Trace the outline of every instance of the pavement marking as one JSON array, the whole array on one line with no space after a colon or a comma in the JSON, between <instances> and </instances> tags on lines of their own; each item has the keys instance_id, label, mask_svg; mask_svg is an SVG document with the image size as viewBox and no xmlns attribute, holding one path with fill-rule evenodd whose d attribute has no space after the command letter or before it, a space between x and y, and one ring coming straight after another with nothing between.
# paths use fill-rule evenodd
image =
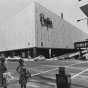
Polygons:
<instances>
[{"instance_id":1,"label":"pavement marking","mask_svg":"<svg viewBox=\"0 0 88 88\"><path fill-rule=\"evenodd\" d=\"M88 71L88 68L72 76L71 79L75 78L76 77L85 72Z\"/></svg>"},{"instance_id":2,"label":"pavement marking","mask_svg":"<svg viewBox=\"0 0 88 88\"><path fill-rule=\"evenodd\" d=\"M14 76L12 76L11 72L8 72L4 73L5 76L10 79L14 79Z\"/></svg>"},{"instance_id":3,"label":"pavement marking","mask_svg":"<svg viewBox=\"0 0 88 88\"><path fill-rule=\"evenodd\" d=\"M41 65L43 66L47 67L45 66L50 67L61 67L59 66L55 65L57 66L53 65ZM62 66L63 68L63 65Z\"/></svg>"},{"instance_id":4,"label":"pavement marking","mask_svg":"<svg viewBox=\"0 0 88 88\"><path fill-rule=\"evenodd\" d=\"M36 76L42 74L52 71L59 69L57 68L49 70L46 71L43 71L39 73L34 74L31 76Z\"/></svg>"},{"instance_id":5,"label":"pavement marking","mask_svg":"<svg viewBox=\"0 0 88 88\"><path fill-rule=\"evenodd\" d=\"M48 86L49 85L55 86L57 84L52 82L47 82Z\"/></svg>"},{"instance_id":6,"label":"pavement marking","mask_svg":"<svg viewBox=\"0 0 88 88\"><path fill-rule=\"evenodd\" d=\"M52 71L59 69L57 68L60 67L59 65L58 67L50 70L44 71L34 74L32 74L32 77L35 76L46 73ZM72 79L76 77L84 72L88 70L88 69L86 69L80 72L75 75L74 75L71 77ZM68 67L72 66L83 63L87 63L88 61L84 62L80 62L66 66L63 67ZM37 87L36 86L36 88L37 88Z\"/></svg>"},{"instance_id":7,"label":"pavement marking","mask_svg":"<svg viewBox=\"0 0 88 88\"><path fill-rule=\"evenodd\" d=\"M39 88L40 86L37 84L32 82L28 82L27 85L27 87L31 87L30 86L35 88Z\"/></svg>"},{"instance_id":8,"label":"pavement marking","mask_svg":"<svg viewBox=\"0 0 88 88\"><path fill-rule=\"evenodd\" d=\"M35 76L42 74L47 73L51 71L57 70L58 69L56 66L56 68L49 70L40 72L32 75L32 77ZM68 67L80 64L87 63L88 61L84 62L82 62L74 64L68 65L69 66L64 66L63 67L67 67ZM57 66L61 68L62 66Z\"/></svg>"},{"instance_id":9,"label":"pavement marking","mask_svg":"<svg viewBox=\"0 0 88 88\"><path fill-rule=\"evenodd\" d=\"M55 86L57 84L54 82L47 81L49 82L45 81L45 83L47 83L49 85ZM35 84L36 86L36 84L39 85L35 82L38 82L40 84L42 83L38 80L30 80L30 82Z\"/></svg>"},{"instance_id":10,"label":"pavement marking","mask_svg":"<svg viewBox=\"0 0 88 88\"><path fill-rule=\"evenodd\" d=\"M75 69L81 70L85 68L80 68L82 67L78 68L80 67L76 67L64 66L63 65L61 66L49 65L43 65L41 66L50 67L56 67L54 68L59 67L63 67Z\"/></svg>"}]
</instances>

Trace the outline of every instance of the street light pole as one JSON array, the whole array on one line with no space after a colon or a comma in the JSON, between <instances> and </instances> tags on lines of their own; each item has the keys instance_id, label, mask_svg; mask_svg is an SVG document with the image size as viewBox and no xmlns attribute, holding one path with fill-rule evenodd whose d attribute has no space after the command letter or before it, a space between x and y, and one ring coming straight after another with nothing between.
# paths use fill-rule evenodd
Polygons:
<instances>
[{"instance_id":1,"label":"street light pole","mask_svg":"<svg viewBox=\"0 0 88 88\"><path fill-rule=\"evenodd\" d=\"M29 60L30 58L29 59L30 53L29 47L28 48L28 57L29 63L30 61L30 67L29 71L31 74L31 68L32 70L31 66L32 68L32 64L30 60ZM30 44L28 41L28 43L28 47Z\"/></svg>"},{"instance_id":2,"label":"street light pole","mask_svg":"<svg viewBox=\"0 0 88 88\"><path fill-rule=\"evenodd\" d=\"M46 26L48 34L48 44L50 44L50 39L49 36L50 38L49 33L49 27L50 23L49 25L47 20ZM51 58L51 56L52 52L51 54L52 51L50 47L48 53L49 51L49 58Z\"/></svg>"},{"instance_id":3,"label":"street light pole","mask_svg":"<svg viewBox=\"0 0 88 88\"><path fill-rule=\"evenodd\" d=\"M30 55L30 54L29 46L28 48L28 60ZM30 44L28 41L28 43L28 47Z\"/></svg>"}]
</instances>

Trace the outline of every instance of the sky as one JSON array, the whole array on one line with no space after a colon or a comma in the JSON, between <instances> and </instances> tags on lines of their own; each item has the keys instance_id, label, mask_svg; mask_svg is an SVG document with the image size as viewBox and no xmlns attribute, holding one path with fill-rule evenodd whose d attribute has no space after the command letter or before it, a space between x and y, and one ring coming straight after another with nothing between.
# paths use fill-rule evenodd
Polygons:
<instances>
[{"instance_id":1,"label":"sky","mask_svg":"<svg viewBox=\"0 0 88 88\"><path fill-rule=\"evenodd\" d=\"M77 27L81 30L87 33L88 33L88 25L85 23L88 21L84 20L79 22L77 22L77 20L82 19L86 17L84 13L81 11L79 7L85 5L83 4L87 4L88 2L88 0L83 0L79 2L78 0L0 0L0 26L12 17L14 16L29 5L34 1L35 1L46 7L48 9L60 16L61 13L63 12L64 19L71 23L72 24Z\"/></svg>"}]
</instances>

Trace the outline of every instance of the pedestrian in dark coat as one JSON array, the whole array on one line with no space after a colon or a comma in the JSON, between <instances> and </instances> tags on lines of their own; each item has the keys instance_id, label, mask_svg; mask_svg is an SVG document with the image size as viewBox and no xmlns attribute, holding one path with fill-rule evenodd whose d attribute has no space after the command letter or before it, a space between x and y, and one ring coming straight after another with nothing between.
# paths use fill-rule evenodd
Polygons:
<instances>
[{"instance_id":1,"label":"pedestrian in dark coat","mask_svg":"<svg viewBox=\"0 0 88 88\"><path fill-rule=\"evenodd\" d=\"M6 66L5 65L5 58L0 58L0 86L4 86L2 87L7 88L6 79L4 76L4 74L7 70Z\"/></svg>"}]
</instances>

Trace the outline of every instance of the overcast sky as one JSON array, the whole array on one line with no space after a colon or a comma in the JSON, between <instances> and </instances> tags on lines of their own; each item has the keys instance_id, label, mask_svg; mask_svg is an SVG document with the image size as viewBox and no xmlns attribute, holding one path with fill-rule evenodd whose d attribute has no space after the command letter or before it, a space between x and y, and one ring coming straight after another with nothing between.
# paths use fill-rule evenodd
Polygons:
<instances>
[{"instance_id":1,"label":"overcast sky","mask_svg":"<svg viewBox=\"0 0 88 88\"><path fill-rule=\"evenodd\" d=\"M83 31L88 33L88 27L86 23L86 20L80 21L82 22L77 22L76 20L86 17L82 11L81 11L79 7L87 3L88 3L88 0L83 0L80 2L77 1L79 0L0 0L0 26L8 20L13 16L14 16L18 13L24 8L26 8L26 6L30 5L33 1L37 1L38 2L42 5L46 7L48 9L54 12L59 15L61 14L59 13L63 12L64 16L64 19L68 21L72 24L74 25Z\"/></svg>"}]
</instances>

